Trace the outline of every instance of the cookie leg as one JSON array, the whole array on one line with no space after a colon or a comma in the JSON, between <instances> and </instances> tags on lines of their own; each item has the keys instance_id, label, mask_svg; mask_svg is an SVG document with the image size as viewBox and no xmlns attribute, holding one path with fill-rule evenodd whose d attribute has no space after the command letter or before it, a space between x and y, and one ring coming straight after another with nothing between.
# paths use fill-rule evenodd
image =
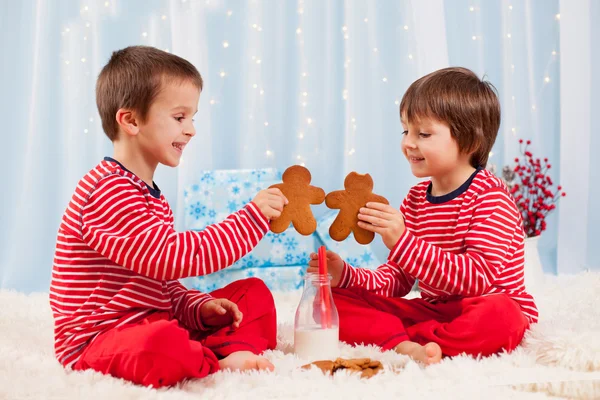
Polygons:
<instances>
[{"instance_id":1,"label":"cookie leg","mask_svg":"<svg viewBox=\"0 0 600 400\"><path fill-rule=\"evenodd\" d=\"M270 230L275 233L281 233L285 231L290 225L291 221L290 218L282 218L282 216L280 216L280 217L271 221L270 226Z\"/></svg>"},{"instance_id":2,"label":"cookie leg","mask_svg":"<svg viewBox=\"0 0 600 400\"><path fill-rule=\"evenodd\" d=\"M360 244L365 245L371 243L374 238L374 233L358 227L353 230L355 240Z\"/></svg>"},{"instance_id":3,"label":"cookie leg","mask_svg":"<svg viewBox=\"0 0 600 400\"><path fill-rule=\"evenodd\" d=\"M344 222L340 220L338 215L331 226L329 230L329 235L330 233L331 238L337 241L343 241L349 236L351 232L351 228L344 223Z\"/></svg>"},{"instance_id":4,"label":"cookie leg","mask_svg":"<svg viewBox=\"0 0 600 400\"><path fill-rule=\"evenodd\" d=\"M292 221L293 225L297 232L303 235L307 236L313 233L317 228L317 223L315 219L311 215L311 218L300 221L297 218Z\"/></svg>"}]
</instances>

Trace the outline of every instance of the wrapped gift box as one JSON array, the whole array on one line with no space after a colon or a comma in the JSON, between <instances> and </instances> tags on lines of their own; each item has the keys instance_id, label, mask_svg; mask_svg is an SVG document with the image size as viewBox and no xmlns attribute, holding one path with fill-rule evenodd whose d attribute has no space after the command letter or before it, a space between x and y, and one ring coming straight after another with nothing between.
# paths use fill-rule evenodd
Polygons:
<instances>
[{"instance_id":1,"label":"wrapped gift box","mask_svg":"<svg viewBox=\"0 0 600 400\"><path fill-rule=\"evenodd\" d=\"M251 252L229 267L216 273L205 276L184 279L183 283L188 287L207 292L220 288L234 281L250 277L261 278L271 290L294 290L301 287L311 252L316 252L319 246L323 244L329 249L338 252L350 265L372 268L380 265L369 246L359 245L351 236L343 242L336 242L329 237L328 230L338 211L332 211L319 218L317 232L309 236L300 235L291 227L281 234L268 233ZM262 169L226 170L204 171L200 174L200 179L184 189L185 214L184 218L185 230L202 230L207 226L221 221L250 202L259 191L281 181L282 172L276 169Z\"/></svg>"}]
</instances>

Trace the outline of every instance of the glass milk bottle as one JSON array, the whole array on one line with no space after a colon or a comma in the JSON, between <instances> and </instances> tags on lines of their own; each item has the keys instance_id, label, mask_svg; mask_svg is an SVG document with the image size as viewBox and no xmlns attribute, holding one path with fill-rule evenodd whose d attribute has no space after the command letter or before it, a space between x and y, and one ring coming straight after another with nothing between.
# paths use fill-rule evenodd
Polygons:
<instances>
[{"instance_id":1,"label":"glass milk bottle","mask_svg":"<svg viewBox=\"0 0 600 400\"><path fill-rule=\"evenodd\" d=\"M337 358L339 354L339 317L333 300L330 283L331 275L322 275L315 273L307 273L304 279L304 288L301 299L296 312L295 318L294 341L294 350L297 356L303 359L311 361L331 359Z\"/></svg>"}]
</instances>

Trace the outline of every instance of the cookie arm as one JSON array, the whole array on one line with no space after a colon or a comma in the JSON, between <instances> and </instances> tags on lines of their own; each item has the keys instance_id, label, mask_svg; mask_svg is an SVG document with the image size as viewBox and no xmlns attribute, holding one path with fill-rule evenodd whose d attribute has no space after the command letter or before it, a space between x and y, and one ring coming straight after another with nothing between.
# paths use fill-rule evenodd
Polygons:
<instances>
[{"instance_id":1,"label":"cookie arm","mask_svg":"<svg viewBox=\"0 0 600 400\"><path fill-rule=\"evenodd\" d=\"M389 206L389 201L384 197L376 194L373 194L369 197L368 201L371 202L375 202L379 203L388 204Z\"/></svg>"},{"instance_id":2,"label":"cookie arm","mask_svg":"<svg viewBox=\"0 0 600 400\"><path fill-rule=\"evenodd\" d=\"M330 192L325 198L325 202L328 208L337 209L343 208L342 207L347 196L345 191L340 190L338 191Z\"/></svg>"},{"instance_id":3,"label":"cookie arm","mask_svg":"<svg viewBox=\"0 0 600 400\"><path fill-rule=\"evenodd\" d=\"M313 197L313 198L310 204L322 204L325 199L326 198L324 190L321 188L313 186L309 186L308 189L310 193L311 197Z\"/></svg>"}]
</instances>

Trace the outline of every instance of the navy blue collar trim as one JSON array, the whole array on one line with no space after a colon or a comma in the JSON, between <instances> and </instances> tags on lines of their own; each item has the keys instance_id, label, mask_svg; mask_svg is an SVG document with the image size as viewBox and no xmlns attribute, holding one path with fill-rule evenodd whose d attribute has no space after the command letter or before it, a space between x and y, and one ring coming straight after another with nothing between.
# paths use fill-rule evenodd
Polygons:
<instances>
[{"instance_id":1,"label":"navy blue collar trim","mask_svg":"<svg viewBox=\"0 0 600 400\"><path fill-rule=\"evenodd\" d=\"M161 192L159 188L154 181L152 182L154 187L152 187L145 182L144 183L152 196L160 200ZM109 162L113 162L119 165L120 168L136 176L137 177L134 173L130 171L122 164L118 161L110 157L104 157L104 160Z\"/></svg>"},{"instance_id":2,"label":"navy blue collar trim","mask_svg":"<svg viewBox=\"0 0 600 400\"><path fill-rule=\"evenodd\" d=\"M432 185L431 181L427 189L426 198L430 203L435 204L440 204L448 202L454 199L462 194L468 190L471 184L478 172L479 172L484 168L478 167L467 180L460 187L449 193L441 196L435 196L431 195Z\"/></svg>"}]
</instances>

